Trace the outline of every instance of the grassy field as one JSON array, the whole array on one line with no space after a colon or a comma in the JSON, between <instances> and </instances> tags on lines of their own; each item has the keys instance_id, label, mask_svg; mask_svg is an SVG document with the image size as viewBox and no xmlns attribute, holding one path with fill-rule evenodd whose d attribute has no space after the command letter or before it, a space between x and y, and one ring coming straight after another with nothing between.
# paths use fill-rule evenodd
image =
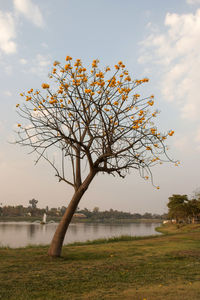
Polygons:
<instances>
[{"instance_id":1,"label":"grassy field","mask_svg":"<svg viewBox=\"0 0 200 300\"><path fill-rule=\"evenodd\" d=\"M162 230L169 233L168 235L142 238L129 238L115 239L108 241L103 240L89 243L64 246L63 251L62 258L56 259L52 259L46 255L47 251L47 247L33 247L14 249L0 248L0 299L5 300L23 300L40 299L44 300L93 299L98 300L102 299L161 300L187 300L191 299L195 300L200 299L200 224L194 228L184 227L178 228L175 225L171 226L164 226Z\"/></svg>"}]
</instances>

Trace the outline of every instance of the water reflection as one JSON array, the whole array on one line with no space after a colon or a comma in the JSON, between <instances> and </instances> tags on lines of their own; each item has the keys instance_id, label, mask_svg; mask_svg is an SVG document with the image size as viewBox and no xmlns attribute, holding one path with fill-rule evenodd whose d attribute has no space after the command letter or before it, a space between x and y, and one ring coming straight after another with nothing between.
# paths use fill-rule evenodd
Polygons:
<instances>
[{"instance_id":1,"label":"water reflection","mask_svg":"<svg viewBox=\"0 0 200 300\"><path fill-rule=\"evenodd\" d=\"M160 225L157 223L136 223L108 224L98 223L100 224L92 223L72 223L69 227L67 234L65 238L64 243L65 244L71 243L77 241L81 241L92 240L100 238L107 238L115 236L127 235L136 236L141 236L159 234L155 231L155 227ZM42 225L38 223L18 222L0 222L0 246L8 246L13 248L18 247L23 247L32 244L36 245L41 244L49 244L52 238L56 228L57 224L55 223L48 224Z\"/></svg>"}]
</instances>

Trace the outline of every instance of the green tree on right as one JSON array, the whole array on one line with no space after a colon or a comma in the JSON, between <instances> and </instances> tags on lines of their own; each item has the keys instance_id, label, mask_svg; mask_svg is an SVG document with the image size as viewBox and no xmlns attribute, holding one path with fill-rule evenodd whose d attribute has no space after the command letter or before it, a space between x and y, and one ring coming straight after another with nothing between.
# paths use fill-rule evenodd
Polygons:
<instances>
[{"instance_id":1,"label":"green tree on right","mask_svg":"<svg viewBox=\"0 0 200 300\"><path fill-rule=\"evenodd\" d=\"M169 210L168 211L168 215L169 219L173 219L176 220L176 223L184 222L187 223L195 223L195 221L200 221L200 198L194 199L189 200L187 195L183 195L175 194L170 197L169 196L169 201L167 205Z\"/></svg>"}]
</instances>

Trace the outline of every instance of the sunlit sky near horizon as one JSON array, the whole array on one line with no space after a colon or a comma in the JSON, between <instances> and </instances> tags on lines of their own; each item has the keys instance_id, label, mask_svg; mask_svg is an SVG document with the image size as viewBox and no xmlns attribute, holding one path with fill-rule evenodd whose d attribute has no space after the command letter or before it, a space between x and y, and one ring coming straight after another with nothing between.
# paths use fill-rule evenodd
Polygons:
<instances>
[{"instance_id":1,"label":"sunlit sky near horizon","mask_svg":"<svg viewBox=\"0 0 200 300\"><path fill-rule=\"evenodd\" d=\"M92 209L97 206L102 210L113 208L119 210L142 213L147 212L162 213L167 211L166 204L170 195L175 194L185 194L192 195L193 191L200 187L199 175L200 157L200 90L200 0L170 0L166 1L154 0L137 1L133 0L56 0L41 1L37 0L0 0L0 102L1 106L0 115L0 175L1 189L0 202L4 205L15 205L22 204L27 207L30 199L37 198L39 207L57 207L68 204L73 192L70 186L63 183L58 183L53 170L46 162L42 162L35 166L33 156L28 154L29 150L9 143L15 137L14 132L19 118L16 112L16 104L22 101L19 94L31 88L35 89L40 88L42 83L48 81L48 74L51 70L53 62L57 60L64 64L66 55L81 59L86 66L90 64L92 60L98 58L102 66L115 65L120 59L124 62L133 78L149 77L150 81L140 92L142 96L155 95L155 106L161 112L158 118L158 126L161 131L174 130L176 134L168 140L171 157L180 160L181 164L178 168L171 164L165 164L152 169L155 184L160 186L160 190L156 190L150 183L142 179L137 171L130 173L125 179L117 178L107 175L98 175L94 180L80 203L79 207Z\"/></svg>"}]
</instances>

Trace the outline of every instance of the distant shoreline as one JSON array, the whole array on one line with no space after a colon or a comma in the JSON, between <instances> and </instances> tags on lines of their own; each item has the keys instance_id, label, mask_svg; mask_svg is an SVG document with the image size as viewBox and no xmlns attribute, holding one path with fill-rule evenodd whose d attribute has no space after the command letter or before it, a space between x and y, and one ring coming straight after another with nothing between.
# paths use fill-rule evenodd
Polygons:
<instances>
[{"instance_id":1,"label":"distant shoreline","mask_svg":"<svg viewBox=\"0 0 200 300\"><path fill-rule=\"evenodd\" d=\"M159 219L125 219L107 218L103 219L85 218L83 219L74 217L71 223L107 223L111 224L120 223L162 223L163 220ZM40 217L32 217L28 216L22 217L5 217L1 216L0 219L0 223L7 222L29 222L42 221L42 218ZM61 218L62 217L47 217L47 224L49 221L60 222Z\"/></svg>"}]
</instances>

